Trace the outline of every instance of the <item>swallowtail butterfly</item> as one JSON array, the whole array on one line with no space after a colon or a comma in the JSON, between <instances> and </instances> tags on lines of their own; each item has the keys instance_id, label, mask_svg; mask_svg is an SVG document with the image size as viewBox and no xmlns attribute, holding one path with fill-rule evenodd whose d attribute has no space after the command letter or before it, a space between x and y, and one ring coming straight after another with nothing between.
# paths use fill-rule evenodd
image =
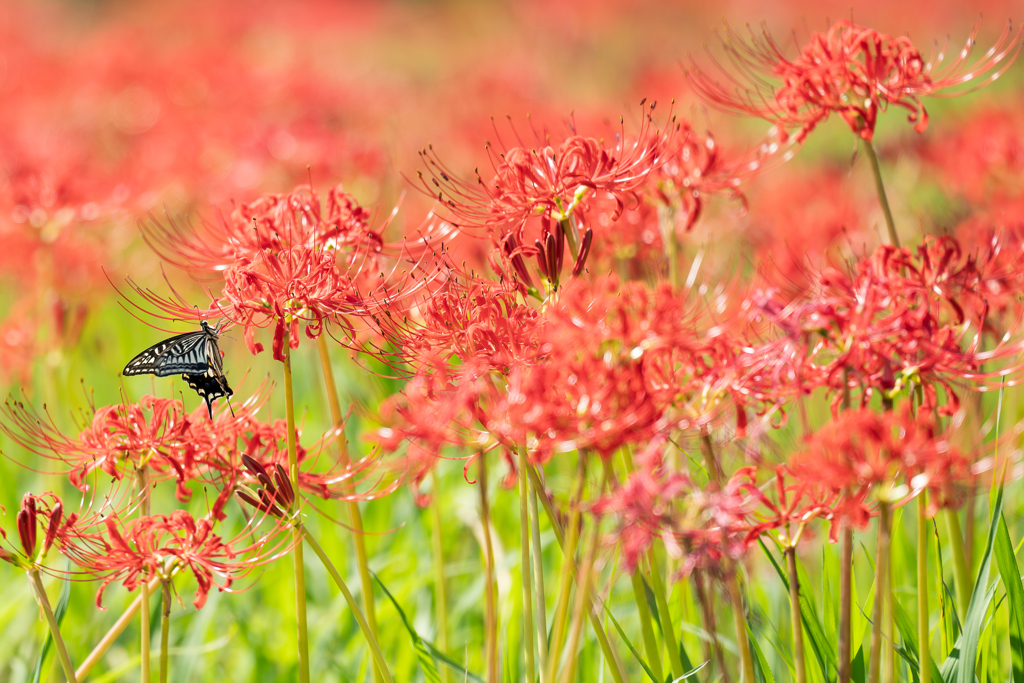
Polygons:
<instances>
[{"instance_id":1,"label":"swallowtail butterfly","mask_svg":"<svg viewBox=\"0 0 1024 683\"><path fill-rule=\"evenodd\" d=\"M181 374L183 378L206 402L212 420L212 401L222 397L229 397L233 394L223 373L222 356L217 344L220 325L211 329L206 321L201 321L201 330L180 335L161 341L135 356L123 369L122 375L127 376L150 374L160 377Z\"/></svg>"}]
</instances>

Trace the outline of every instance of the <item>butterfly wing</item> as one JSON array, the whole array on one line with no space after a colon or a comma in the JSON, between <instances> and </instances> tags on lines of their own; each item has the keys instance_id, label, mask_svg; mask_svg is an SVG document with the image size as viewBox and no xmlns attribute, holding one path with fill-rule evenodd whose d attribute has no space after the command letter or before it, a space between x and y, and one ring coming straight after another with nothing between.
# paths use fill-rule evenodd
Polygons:
<instances>
[{"instance_id":1,"label":"butterfly wing","mask_svg":"<svg viewBox=\"0 0 1024 683\"><path fill-rule=\"evenodd\" d=\"M208 357L208 344L216 342L207 331L201 330L176 336L158 343L138 354L127 364L121 374L126 376L152 374L160 377L178 374L205 374L210 368Z\"/></svg>"},{"instance_id":2,"label":"butterfly wing","mask_svg":"<svg viewBox=\"0 0 1024 683\"><path fill-rule=\"evenodd\" d=\"M185 373L181 376L186 382L206 403L211 421L212 419L213 402L219 398L232 396L233 392L229 386L226 379L223 375L199 374L191 374Z\"/></svg>"}]
</instances>

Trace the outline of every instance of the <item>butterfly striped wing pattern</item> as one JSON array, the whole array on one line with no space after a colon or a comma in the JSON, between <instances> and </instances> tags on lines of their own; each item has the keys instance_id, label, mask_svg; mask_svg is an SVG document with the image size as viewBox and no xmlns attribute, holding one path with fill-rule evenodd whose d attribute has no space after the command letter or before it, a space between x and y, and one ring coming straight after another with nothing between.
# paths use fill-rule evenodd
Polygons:
<instances>
[{"instance_id":1,"label":"butterfly striped wing pattern","mask_svg":"<svg viewBox=\"0 0 1024 683\"><path fill-rule=\"evenodd\" d=\"M161 377L179 374L205 401L211 418L213 401L219 398L233 396L232 392L223 373L222 357L217 343L219 327L212 330L204 320L201 330L180 335L161 341L135 356L125 367L121 374L128 376L151 374Z\"/></svg>"},{"instance_id":2,"label":"butterfly striped wing pattern","mask_svg":"<svg viewBox=\"0 0 1024 683\"><path fill-rule=\"evenodd\" d=\"M135 356L125 367L121 374L128 376L152 374L160 377L186 373L201 374L210 370L208 346L212 343L216 348L216 342L206 330L176 336L154 345Z\"/></svg>"}]
</instances>

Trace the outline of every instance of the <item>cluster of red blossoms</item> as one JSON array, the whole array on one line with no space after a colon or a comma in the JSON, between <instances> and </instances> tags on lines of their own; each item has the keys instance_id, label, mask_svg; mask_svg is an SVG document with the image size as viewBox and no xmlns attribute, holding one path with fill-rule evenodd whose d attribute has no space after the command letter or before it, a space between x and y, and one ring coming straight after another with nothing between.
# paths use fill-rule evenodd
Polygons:
<instances>
[{"instance_id":1,"label":"cluster of red blossoms","mask_svg":"<svg viewBox=\"0 0 1024 683\"><path fill-rule=\"evenodd\" d=\"M816 520L831 523L831 534L862 528L886 506L926 495L930 511L958 505L984 470L970 451L975 434L954 433L969 408L965 395L1018 381L1021 371L1024 280L1015 261L1024 248L1023 212L1004 196L949 235L924 237L914 248L890 244L826 254L840 234L866 218L852 207L825 227L827 244L812 258L774 258L752 278L729 275L691 236L718 226L708 207L718 196L740 201L756 217L759 205L747 199L747 184L787 160L822 120L837 112L865 146L871 144L879 114L891 104L909 111L919 133L929 121L920 98L979 78L997 78L1017 54L1020 35L1008 28L981 61L969 62L975 36L951 65L926 60L910 42L841 20L789 58L767 34L744 43L730 33L725 48L754 89L724 87L695 69L689 83L712 104L769 120L776 129L756 148L735 154L670 111L660 124L655 106L642 103L640 124L582 136L570 120L563 135L538 130L487 146L490 169L467 176L446 165L429 147L416 183L436 203L433 211L397 240L395 212L381 222L338 184L322 196L312 186L247 202L195 224L172 218L147 221L142 234L159 257L202 283L204 304L130 284L134 308L161 321L223 321L218 330L241 326L248 351L259 354L268 341L285 374L288 419L263 421L269 385L209 420L202 408L189 415L181 401L153 398L94 409L76 436L65 435L49 415L8 400L0 424L13 443L56 464L83 496L74 513L54 494L26 495L18 516L18 545L0 558L35 570L53 547L101 583L97 603L111 581L130 589L188 571L199 584L195 602L296 547L296 514L306 496L352 500L384 496L406 482L416 490L441 459L485 460L495 450L508 465L508 484L572 462L601 464L602 482L571 504L614 528L608 538L634 571L660 539L681 573L731 570L753 544L770 537L791 552ZM338 428L304 450L293 422L290 359L304 337L316 341L328 367L327 337L405 380L404 388L382 405L371 455L350 462ZM218 493L199 518L184 509L152 515L151 487L170 481L183 507L201 487ZM58 206L41 173L26 169L15 212L31 223L39 206ZM788 425L794 413L804 434L793 455L774 457L772 430ZM152 101L132 90L127 125L141 126ZM807 404L816 398L831 401L831 421L815 430ZM244 503L245 522L230 534L227 507L235 499ZM757 244L762 256L783 253L766 227ZM82 326L76 313L59 306L62 333ZM20 330L7 328L2 342L17 350ZM55 193L70 205L76 193Z\"/></svg>"}]
</instances>

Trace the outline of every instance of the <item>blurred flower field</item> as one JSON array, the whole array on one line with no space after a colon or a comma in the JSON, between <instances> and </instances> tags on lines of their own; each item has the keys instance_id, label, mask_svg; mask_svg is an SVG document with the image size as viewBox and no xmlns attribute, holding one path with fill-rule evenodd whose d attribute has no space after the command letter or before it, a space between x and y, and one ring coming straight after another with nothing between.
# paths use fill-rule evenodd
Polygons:
<instances>
[{"instance_id":1,"label":"blurred flower field","mask_svg":"<svg viewBox=\"0 0 1024 683\"><path fill-rule=\"evenodd\" d=\"M1021 379L1024 375L1024 140L1021 8L1013 3L698 3L657 0L177 2L3 2L0 14L0 458L0 681L626 681L1024 683Z\"/></svg>"}]
</instances>

